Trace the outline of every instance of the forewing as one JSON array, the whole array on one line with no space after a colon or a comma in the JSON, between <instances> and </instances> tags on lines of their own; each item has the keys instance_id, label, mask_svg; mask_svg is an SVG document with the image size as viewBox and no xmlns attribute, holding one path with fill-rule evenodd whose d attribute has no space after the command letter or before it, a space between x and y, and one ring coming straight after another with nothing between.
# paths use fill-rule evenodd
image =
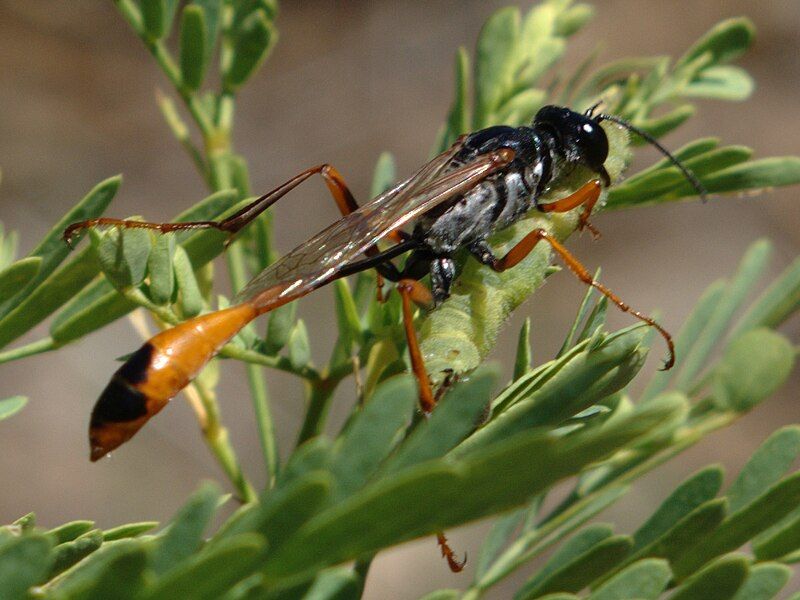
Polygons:
<instances>
[{"instance_id":1,"label":"forewing","mask_svg":"<svg viewBox=\"0 0 800 600\"><path fill-rule=\"evenodd\" d=\"M365 250L386 236L442 202L466 192L481 181L507 164L511 160L499 160L497 153L483 155L470 163L448 172L442 172L461 145L458 141L454 146L428 163L413 176L399 185L331 225L282 257L255 277L237 296L238 301L252 301L261 309L299 297L334 279L341 268L357 259Z\"/></svg>"}]
</instances>

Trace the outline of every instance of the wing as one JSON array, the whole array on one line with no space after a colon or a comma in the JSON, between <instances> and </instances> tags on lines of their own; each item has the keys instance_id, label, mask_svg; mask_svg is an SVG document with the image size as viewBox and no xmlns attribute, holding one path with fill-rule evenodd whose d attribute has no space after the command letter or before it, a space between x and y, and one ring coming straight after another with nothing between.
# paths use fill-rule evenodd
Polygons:
<instances>
[{"instance_id":1,"label":"wing","mask_svg":"<svg viewBox=\"0 0 800 600\"><path fill-rule=\"evenodd\" d=\"M407 180L336 222L287 254L261 272L238 294L236 301L253 303L262 312L306 294L312 290L335 279L341 268L357 259L367 248L442 202L464 193L513 160L513 151L504 149L483 155L468 164L446 172L447 165L464 143L460 140L449 149L433 159Z\"/></svg>"}]
</instances>

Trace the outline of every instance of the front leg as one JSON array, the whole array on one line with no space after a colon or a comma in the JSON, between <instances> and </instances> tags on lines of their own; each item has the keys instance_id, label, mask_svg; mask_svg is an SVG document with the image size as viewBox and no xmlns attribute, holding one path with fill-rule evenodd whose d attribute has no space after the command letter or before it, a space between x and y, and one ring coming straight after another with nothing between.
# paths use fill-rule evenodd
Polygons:
<instances>
[{"instance_id":1,"label":"front leg","mask_svg":"<svg viewBox=\"0 0 800 600\"><path fill-rule=\"evenodd\" d=\"M449 298L452 284L455 277L455 265L452 257L437 257L432 260L430 264L431 288L435 304L437 306Z\"/></svg>"}]
</instances>

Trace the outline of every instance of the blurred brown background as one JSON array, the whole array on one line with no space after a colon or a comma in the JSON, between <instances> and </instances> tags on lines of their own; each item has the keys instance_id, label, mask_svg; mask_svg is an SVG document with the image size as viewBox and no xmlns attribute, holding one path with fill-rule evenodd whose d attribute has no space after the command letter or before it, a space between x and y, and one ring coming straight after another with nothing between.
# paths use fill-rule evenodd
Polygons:
<instances>
[{"instance_id":1,"label":"blurred brown background","mask_svg":"<svg viewBox=\"0 0 800 600\"><path fill-rule=\"evenodd\" d=\"M146 50L121 21L110 2L39 0L24 2L0 1L0 221L21 232L21 254L30 250L56 219L100 179L123 172L126 180L109 213L165 219L206 195L193 168L163 123L153 100L155 87L168 88ZM472 48L481 24L492 11L514 0L423 2L294 0L284 2L278 22L281 39L270 60L241 96L236 121L237 147L249 160L255 190L267 190L307 166L328 160L338 167L361 198L366 195L374 162L382 149L394 152L402 175L424 161L451 99L453 54L459 44ZM50 527L75 518L92 518L103 528L134 520L167 519L203 478L222 478L201 440L191 410L179 399L114 458L92 465L87 460L86 426L91 405L116 366L113 360L141 343L125 319L64 350L0 367L0 396L27 394L31 403L21 414L0 424L0 523L32 510ZM747 244L765 235L775 242L772 276L797 256L800 245L800 188L748 198L654 208L604 215L595 220L605 236L598 244L575 238L570 247L591 266L602 265L605 281L636 307L662 309L664 324L676 331L703 288L716 278L733 270ZM705 103L693 122L666 140L671 148L700 135L719 135L725 142L753 146L757 156L799 154L800 3L735 0L701 3L673 0L597 0L597 17L573 42L568 62L573 64L602 40L605 61L631 54L679 54L718 20L745 13L758 25L757 44L741 63L757 78L758 90L747 104ZM700 465L721 461L732 475L772 429L799 420L798 373L776 398L638 483L635 493L602 517L631 532L676 483ZM465 587L469 575L453 576L438 557L434 539L426 539L380 554L369 576L367 598L414 598L438 586ZM521 309L507 329L495 356L508 364L518 326L525 314L532 317L536 361L546 360L557 348L585 290L565 274L554 278ZM263 479L257 438L241 366L226 364L221 397L224 420L247 471L260 485ZM337 217L320 184L311 183L276 212L279 247L285 251ZM299 382L267 371L282 450L289 452L303 413ZM330 291L322 291L303 301L301 310L321 361L332 344ZM475 558L486 522L449 532L453 546ZM346 410L352 384L345 381L337 408ZM798 319L785 329L795 342L800 339ZM612 325L628 324L629 319L613 314ZM47 331L42 327L22 341L32 341ZM639 164L647 164L657 156L648 150ZM492 597L506 598L515 583Z\"/></svg>"}]
</instances>

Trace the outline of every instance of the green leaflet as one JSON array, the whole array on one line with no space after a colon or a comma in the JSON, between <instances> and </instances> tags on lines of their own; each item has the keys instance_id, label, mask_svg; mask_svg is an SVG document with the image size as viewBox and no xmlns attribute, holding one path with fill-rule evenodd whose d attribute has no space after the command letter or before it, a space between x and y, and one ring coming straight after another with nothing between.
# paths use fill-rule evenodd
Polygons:
<instances>
[{"instance_id":1,"label":"green leaflet","mask_svg":"<svg viewBox=\"0 0 800 600\"><path fill-rule=\"evenodd\" d=\"M666 587L671 577L671 573L667 561L655 559L645 559L631 565L594 591L588 596L589 600L629 600L633 598L644 600L655 600Z\"/></svg>"},{"instance_id":2,"label":"green leaflet","mask_svg":"<svg viewBox=\"0 0 800 600\"><path fill-rule=\"evenodd\" d=\"M158 526L158 522L152 521L144 521L146 522L132 523L123 525L103 531L104 542L114 541L127 538L136 537L144 533L153 529Z\"/></svg>"},{"instance_id":3,"label":"green leaflet","mask_svg":"<svg viewBox=\"0 0 800 600\"><path fill-rule=\"evenodd\" d=\"M267 14L262 10L256 10L246 17L237 31L231 62L223 74L223 80L225 88L235 90L244 84L266 58L277 40L277 32Z\"/></svg>"},{"instance_id":4,"label":"green leaflet","mask_svg":"<svg viewBox=\"0 0 800 600\"><path fill-rule=\"evenodd\" d=\"M649 519L633 533L634 543L633 552L648 545L668 531L676 523L702 504L715 497L722 484L723 472L720 466L707 467L696 473L679 485L662 503Z\"/></svg>"},{"instance_id":5,"label":"green leaflet","mask_svg":"<svg viewBox=\"0 0 800 600\"><path fill-rule=\"evenodd\" d=\"M69 249L61 238L64 230L69 224L99 216L115 196L122 179L117 175L98 184L55 225L31 253L28 257L41 257L41 263L36 275L13 297L0 304L0 347L15 339L40 322L70 298L100 271L97 264L87 260L88 251L77 256L65 266L60 263L69 255Z\"/></svg>"},{"instance_id":6,"label":"green leaflet","mask_svg":"<svg viewBox=\"0 0 800 600\"><path fill-rule=\"evenodd\" d=\"M415 381L412 376L404 375L391 378L380 385L366 404L356 413L334 446L330 465L330 469L337 482L336 494L331 498L332 502L340 501L364 486L392 450L394 446L411 421L417 400L417 390Z\"/></svg>"},{"instance_id":7,"label":"green leaflet","mask_svg":"<svg viewBox=\"0 0 800 600\"><path fill-rule=\"evenodd\" d=\"M742 555L729 555L718 560L703 569L685 581L671 596L672 600L693 600L699 598L710 600L727 600L733 598L748 576L749 570L749 558Z\"/></svg>"},{"instance_id":8,"label":"green leaflet","mask_svg":"<svg viewBox=\"0 0 800 600\"><path fill-rule=\"evenodd\" d=\"M59 544L70 541L87 532L94 527L94 521L78 520L66 523L60 526L47 531L46 534L52 536L55 544Z\"/></svg>"},{"instance_id":9,"label":"green leaflet","mask_svg":"<svg viewBox=\"0 0 800 600\"><path fill-rule=\"evenodd\" d=\"M199 5L188 5L183 8L180 30L180 68L182 85L191 90L197 90L202 84L207 63L208 50L206 49L209 33L205 17L205 10Z\"/></svg>"},{"instance_id":10,"label":"green leaflet","mask_svg":"<svg viewBox=\"0 0 800 600\"><path fill-rule=\"evenodd\" d=\"M538 581L528 581L515 596L515 600L526 600L535 598L543 593L548 593L558 591L579 591L621 562L629 551L633 541L627 536L613 536L600 542L570 562L563 565L548 576Z\"/></svg>"},{"instance_id":11,"label":"green leaflet","mask_svg":"<svg viewBox=\"0 0 800 600\"><path fill-rule=\"evenodd\" d=\"M149 600L184 597L213 600L246 576L254 571L256 560L265 547L264 539L260 535L250 533L239 535L223 541L206 551L192 555L189 559L181 563L165 577L160 579L141 597Z\"/></svg>"},{"instance_id":12,"label":"green leaflet","mask_svg":"<svg viewBox=\"0 0 800 600\"><path fill-rule=\"evenodd\" d=\"M49 569L53 559L49 554L51 546L51 542L46 536L38 534L31 534L23 537L0 541L0 588L3 592L4 596L10 599L22 599L27 597L28 588L43 581Z\"/></svg>"},{"instance_id":13,"label":"green leaflet","mask_svg":"<svg viewBox=\"0 0 800 600\"><path fill-rule=\"evenodd\" d=\"M215 484L204 484L189 500L173 519L169 527L160 537L154 551L151 567L157 574L162 574L168 571L196 552L202 542L202 536L216 510L220 492Z\"/></svg>"},{"instance_id":14,"label":"green leaflet","mask_svg":"<svg viewBox=\"0 0 800 600\"><path fill-rule=\"evenodd\" d=\"M800 454L800 426L789 426L781 429L773 433L752 455L726 493L731 513L737 512L753 501L767 489L778 482L787 472Z\"/></svg>"},{"instance_id":15,"label":"green leaflet","mask_svg":"<svg viewBox=\"0 0 800 600\"><path fill-rule=\"evenodd\" d=\"M716 402L723 408L739 412L750 410L771 395L785 383L792 371L794 365L795 349L789 340L771 330L759 328L747 332L732 341L726 349L725 353L715 373L714 389Z\"/></svg>"},{"instance_id":16,"label":"green leaflet","mask_svg":"<svg viewBox=\"0 0 800 600\"><path fill-rule=\"evenodd\" d=\"M103 537L102 533L99 529L95 529L80 536L73 540L62 543L55 547L53 553L53 563L47 578L50 579L74 565L84 558L98 549L103 543Z\"/></svg>"},{"instance_id":17,"label":"green leaflet","mask_svg":"<svg viewBox=\"0 0 800 600\"><path fill-rule=\"evenodd\" d=\"M422 462L443 456L471 433L477 426L490 401L491 392L499 376L497 368L492 365L485 365L474 372L467 378L454 385L439 403L429 418L421 423L382 467L383 473L393 473ZM416 387L413 394L416 401Z\"/></svg>"},{"instance_id":18,"label":"green leaflet","mask_svg":"<svg viewBox=\"0 0 800 600\"><path fill-rule=\"evenodd\" d=\"M800 500L800 473L795 473L768 489L737 512L732 514L710 535L680 556L673 565L673 572L678 580L683 580L711 560L720 555L736 549L755 535L779 521L795 509Z\"/></svg>"},{"instance_id":19,"label":"green leaflet","mask_svg":"<svg viewBox=\"0 0 800 600\"><path fill-rule=\"evenodd\" d=\"M604 524L598 524L589 527L574 536L562 545L536 574L525 582L515 595L515 600L533 598L555 591L578 591L622 559L632 546L632 540L625 536L613 536L612 527Z\"/></svg>"},{"instance_id":20,"label":"green leaflet","mask_svg":"<svg viewBox=\"0 0 800 600\"><path fill-rule=\"evenodd\" d=\"M0 304L13 294L27 285L36 275L41 267L42 262L42 258L38 256L33 256L16 261L8 266L0 272Z\"/></svg>"},{"instance_id":21,"label":"green leaflet","mask_svg":"<svg viewBox=\"0 0 800 600\"><path fill-rule=\"evenodd\" d=\"M0 420L6 419L12 416L24 408L28 401L27 397L19 395L0 400Z\"/></svg>"},{"instance_id":22,"label":"green leaflet","mask_svg":"<svg viewBox=\"0 0 800 600\"><path fill-rule=\"evenodd\" d=\"M791 569L783 565L772 563L762 563L751 567L749 570L749 575L745 582L739 589L736 595L734 596L734 600L768 600L776 596L781 589L785 586L791 576Z\"/></svg>"}]
</instances>

